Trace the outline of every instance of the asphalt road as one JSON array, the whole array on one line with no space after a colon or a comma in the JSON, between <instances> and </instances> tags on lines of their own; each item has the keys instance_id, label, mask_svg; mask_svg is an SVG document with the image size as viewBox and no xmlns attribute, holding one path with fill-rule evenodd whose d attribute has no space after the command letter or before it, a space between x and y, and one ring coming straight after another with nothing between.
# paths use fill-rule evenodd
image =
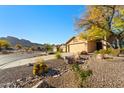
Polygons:
<instances>
[{"instance_id":1,"label":"asphalt road","mask_svg":"<svg viewBox=\"0 0 124 93\"><path fill-rule=\"evenodd\" d=\"M0 66L1 66L8 63L15 61L21 60L22 59L31 58L36 56L40 56L41 54L41 52L35 52L33 53L18 53L5 55L0 55Z\"/></svg>"},{"instance_id":2,"label":"asphalt road","mask_svg":"<svg viewBox=\"0 0 124 93\"><path fill-rule=\"evenodd\" d=\"M10 68L18 66L25 65L29 63L35 63L38 58L42 58L44 60L48 60L56 58L55 57L55 55L54 55L40 56L43 54L40 52L36 52L34 53L24 53L12 54L4 55L0 55L0 69L3 69ZM64 56L71 55L69 53L63 53L62 56Z\"/></svg>"}]
</instances>

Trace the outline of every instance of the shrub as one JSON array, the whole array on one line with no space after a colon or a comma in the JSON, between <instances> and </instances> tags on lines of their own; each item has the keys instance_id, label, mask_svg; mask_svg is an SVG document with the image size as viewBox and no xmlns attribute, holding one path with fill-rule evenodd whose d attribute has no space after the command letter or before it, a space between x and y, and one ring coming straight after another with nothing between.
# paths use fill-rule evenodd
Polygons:
<instances>
[{"instance_id":1,"label":"shrub","mask_svg":"<svg viewBox=\"0 0 124 93\"><path fill-rule=\"evenodd\" d=\"M80 71L79 65L77 64L73 64L72 66L72 70L77 72Z\"/></svg>"},{"instance_id":2,"label":"shrub","mask_svg":"<svg viewBox=\"0 0 124 93\"><path fill-rule=\"evenodd\" d=\"M9 48L10 44L7 40L4 40L0 39L0 48L4 48L5 49Z\"/></svg>"},{"instance_id":3,"label":"shrub","mask_svg":"<svg viewBox=\"0 0 124 93\"><path fill-rule=\"evenodd\" d=\"M121 48L120 51L121 54L124 54L124 48Z\"/></svg>"},{"instance_id":4,"label":"shrub","mask_svg":"<svg viewBox=\"0 0 124 93\"><path fill-rule=\"evenodd\" d=\"M104 54L102 55L106 54L109 54L114 56L118 56L120 54L120 50L119 49L115 49L109 48L108 49L104 50L106 49L102 49L98 51L93 52L96 54Z\"/></svg>"},{"instance_id":5,"label":"shrub","mask_svg":"<svg viewBox=\"0 0 124 93\"><path fill-rule=\"evenodd\" d=\"M99 51L97 50L93 53L95 54L99 54Z\"/></svg>"},{"instance_id":6,"label":"shrub","mask_svg":"<svg viewBox=\"0 0 124 93\"><path fill-rule=\"evenodd\" d=\"M16 43L15 48L19 50L20 49L22 49L22 45L21 44L17 44Z\"/></svg>"},{"instance_id":7,"label":"shrub","mask_svg":"<svg viewBox=\"0 0 124 93\"><path fill-rule=\"evenodd\" d=\"M55 57L58 59L62 58L61 53L60 52L56 52Z\"/></svg>"},{"instance_id":8,"label":"shrub","mask_svg":"<svg viewBox=\"0 0 124 93\"><path fill-rule=\"evenodd\" d=\"M99 53L102 54L111 54L112 49L111 48L105 49L107 50L103 49L99 50Z\"/></svg>"},{"instance_id":9,"label":"shrub","mask_svg":"<svg viewBox=\"0 0 124 93\"><path fill-rule=\"evenodd\" d=\"M33 68L33 75L41 75L47 72L48 71L48 67L44 62L42 59L38 59L34 65Z\"/></svg>"},{"instance_id":10,"label":"shrub","mask_svg":"<svg viewBox=\"0 0 124 93\"><path fill-rule=\"evenodd\" d=\"M81 80L80 84L81 86L83 82L87 77L92 75L92 73L93 75L92 70L84 70L80 69L79 64L73 64L72 66L72 70L76 72L76 73L79 77L80 81Z\"/></svg>"},{"instance_id":11,"label":"shrub","mask_svg":"<svg viewBox=\"0 0 124 93\"><path fill-rule=\"evenodd\" d=\"M30 49L30 51L35 51L35 46L31 46Z\"/></svg>"},{"instance_id":12,"label":"shrub","mask_svg":"<svg viewBox=\"0 0 124 93\"><path fill-rule=\"evenodd\" d=\"M93 75L92 70L81 70L79 74L80 74L80 77L82 81L86 79L87 77L92 75L92 73Z\"/></svg>"},{"instance_id":13,"label":"shrub","mask_svg":"<svg viewBox=\"0 0 124 93\"><path fill-rule=\"evenodd\" d=\"M87 55L89 54L85 51L83 51L79 54L83 55Z\"/></svg>"},{"instance_id":14,"label":"shrub","mask_svg":"<svg viewBox=\"0 0 124 93\"><path fill-rule=\"evenodd\" d=\"M120 52L120 50L118 49L113 49L111 52L112 55L115 56L119 56Z\"/></svg>"}]
</instances>

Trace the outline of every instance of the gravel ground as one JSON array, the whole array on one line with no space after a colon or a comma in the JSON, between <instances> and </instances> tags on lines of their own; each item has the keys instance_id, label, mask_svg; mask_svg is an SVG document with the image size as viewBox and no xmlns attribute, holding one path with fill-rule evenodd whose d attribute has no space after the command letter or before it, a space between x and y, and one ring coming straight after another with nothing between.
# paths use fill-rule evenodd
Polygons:
<instances>
[{"instance_id":1,"label":"gravel ground","mask_svg":"<svg viewBox=\"0 0 124 93\"><path fill-rule=\"evenodd\" d=\"M93 70L93 75L87 79L84 85L84 87L99 88L123 88L124 86L124 58L122 57L119 58L111 59L111 62L107 60L101 60L103 61L97 60L97 61L92 59L88 64L89 64L89 68Z\"/></svg>"},{"instance_id":2,"label":"gravel ground","mask_svg":"<svg viewBox=\"0 0 124 93\"><path fill-rule=\"evenodd\" d=\"M65 73L61 76L57 77L48 77L46 80L50 86L57 88L78 88L79 87L79 83L77 81L75 75L72 71L69 70L69 71Z\"/></svg>"},{"instance_id":3,"label":"gravel ground","mask_svg":"<svg viewBox=\"0 0 124 93\"><path fill-rule=\"evenodd\" d=\"M61 73L62 73L61 75L56 77L57 76L52 76L44 77L42 80L48 81L47 82L51 87L56 88L65 88L69 87L67 88L74 87L72 88L78 87L78 84L74 74L69 68L67 64L65 64L65 62L63 60L59 59L60 60L54 59L56 60L52 60L46 61L46 64L51 68L60 72ZM32 73L32 68L31 66L29 67L25 65L23 66L21 66L7 69L3 70L0 70L0 84L11 82L15 82L17 80L21 78L24 78L33 76ZM23 87L32 87L33 85L34 84L29 84L25 86ZM39 81L38 79L37 81L35 82L33 82L35 85L38 80Z\"/></svg>"},{"instance_id":4,"label":"gravel ground","mask_svg":"<svg viewBox=\"0 0 124 93\"><path fill-rule=\"evenodd\" d=\"M33 76L32 73L32 66L29 67L25 65L23 66L22 66L11 68L6 69L2 70L0 70L0 84L5 83L11 82L15 82L17 79L29 77ZM61 73L67 69L67 66L64 61L63 63L63 60L59 59L60 60L54 59L56 60L52 60L46 61L46 63L48 66L49 67L55 70L57 70Z\"/></svg>"},{"instance_id":5,"label":"gravel ground","mask_svg":"<svg viewBox=\"0 0 124 93\"><path fill-rule=\"evenodd\" d=\"M98 88L123 88L124 86L124 58L122 57L118 58L117 58L109 60L102 60L90 59L90 60L87 65L88 65L89 69L91 69L93 71L93 75L87 78L86 81L84 81L83 87ZM61 73L64 73L61 75L56 77L52 76L50 76L43 78L51 87L60 88L75 88L79 87L79 85L78 80L76 80L74 72L71 71L69 67L63 60L59 59L60 60L55 59L53 60L46 61L46 64L51 68L55 70L57 70ZM29 67L25 65L24 66L16 67L3 70L0 70L0 84L5 83L16 81L18 79L27 77L32 76L32 68L31 66ZM32 85L30 86L26 86L24 87L29 87L34 86Z\"/></svg>"}]
</instances>

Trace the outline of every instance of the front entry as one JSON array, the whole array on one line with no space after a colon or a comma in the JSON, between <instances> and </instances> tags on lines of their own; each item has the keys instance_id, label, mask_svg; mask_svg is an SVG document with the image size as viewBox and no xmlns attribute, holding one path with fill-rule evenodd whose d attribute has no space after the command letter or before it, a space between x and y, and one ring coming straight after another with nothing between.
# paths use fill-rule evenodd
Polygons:
<instances>
[{"instance_id":1,"label":"front entry","mask_svg":"<svg viewBox=\"0 0 124 93\"><path fill-rule=\"evenodd\" d=\"M96 50L98 50L103 49L102 42L96 42Z\"/></svg>"}]
</instances>

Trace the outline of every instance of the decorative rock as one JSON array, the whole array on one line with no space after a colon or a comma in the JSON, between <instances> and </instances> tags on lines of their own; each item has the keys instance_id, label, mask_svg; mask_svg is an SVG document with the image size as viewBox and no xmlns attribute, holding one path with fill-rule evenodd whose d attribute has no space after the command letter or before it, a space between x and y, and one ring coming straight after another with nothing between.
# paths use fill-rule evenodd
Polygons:
<instances>
[{"instance_id":1,"label":"decorative rock","mask_svg":"<svg viewBox=\"0 0 124 93\"><path fill-rule=\"evenodd\" d=\"M49 86L47 82L43 80L42 80L39 82L34 86L31 88L48 88Z\"/></svg>"},{"instance_id":2,"label":"decorative rock","mask_svg":"<svg viewBox=\"0 0 124 93\"><path fill-rule=\"evenodd\" d=\"M27 66L30 67L28 66L33 66L33 64L32 63L28 63Z\"/></svg>"},{"instance_id":3,"label":"decorative rock","mask_svg":"<svg viewBox=\"0 0 124 93\"><path fill-rule=\"evenodd\" d=\"M15 82L11 82L9 83L2 84L1 83L0 88L20 88L22 86L18 85L20 84Z\"/></svg>"},{"instance_id":4,"label":"decorative rock","mask_svg":"<svg viewBox=\"0 0 124 93\"><path fill-rule=\"evenodd\" d=\"M21 78L22 79L18 79L17 82L20 82L24 80Z\"/></svg>"},{"instance_id":5,"label":"decorative rock","mask_svg":"<svg viewBox=\"0 0 124 93\"><path fill-rule=\"evenodd\" d=\"M34 77L28 77L27 76L26 81L30 81L34 79Z\"/></svg>"},{"instance_id":6,"label":"decorative rock","mask_svg":"<svg viewBox=\"0 0 124 93\"><path fill-rule=\"evenodd\" d=\"M73 64L75 61L74 56L66 56L64 59L64 61L68 64Z\"/></svg>"},{"instance_id":7,"label":"decorative rock","mask_svg":"<svg viewBox=\"0 0 124 93\"><path fill-rule=\"evenodd\" d=\"M52 76L54 77L58 77L62 75L60 74L56 75Z\"/></svg>"},{"instance_id":8,"label":"decorative rock","mask_svg":"<svg viewBox=\"0 0 124 93\"><path fill-rule=\"evenodd\" d=\"M102 54L97 54L96 59L104 59L104 55Z\"/></svg>"}]
</instances>

